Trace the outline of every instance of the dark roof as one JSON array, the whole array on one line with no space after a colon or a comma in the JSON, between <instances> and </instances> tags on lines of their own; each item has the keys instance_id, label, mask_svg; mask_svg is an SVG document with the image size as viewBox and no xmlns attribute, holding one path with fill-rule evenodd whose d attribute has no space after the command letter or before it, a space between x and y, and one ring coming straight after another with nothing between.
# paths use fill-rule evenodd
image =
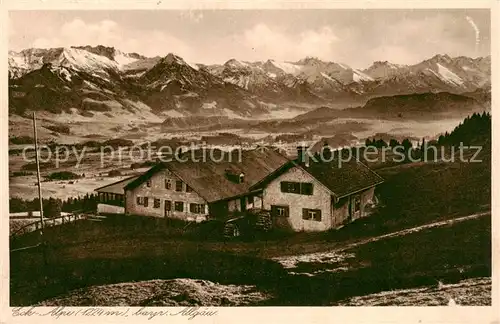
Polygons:
<instances>
[{"instance_id":1,"label":"dark roof","mask_svg":"<svg viewBox=\"0 0 500 324\"><path fill-rule=\"evenodd\" d=\"M331 162L312 162L308 167L296 161L290 161L286 164L252 187L251 189L257 189L265 185L294 166L302 168L327 188L338 198L372 187L383 182L383 178L381 177L364 164L356 160L339 163L335 160Z\"/></svg>"},{"instance_id":2,"label":"dark roof","mask_svg":"<svg viewBox=\"0 0 500 324\"><path fill-rule=\"evenodd\" d=\"M98 192L109 193L120 194L124 194L124 189L126 185L127 185L139 177L138 175L135 175L122 180L121 180L99 188L98 188L94 190Z\"/></svg>"},{"instance_id":3,"label":"dark roof","mask_svg":"<svg viewBox=\"0 0 500 324\"><path fill-rule=\"evenodd\" d=\"M183 162L175 159L170 162L159 163L138 178L127 185L126 190L132 189L138 186L160 170L168 169L186 183L203 198L209 202L222 200L244 194L250 191L250 187L289 161L287 157L275 150L270 148L260 148L260 149L241 151L241 159L239 158L240 154L236 152L231 155L231 159L226 153L224 161L219 162L213 161L207 157L206 162L185 158L189 161ZM244 180L241 184L230 180L227 175L228 170L230 174L237 175L244 172Z\"/></svg>"},{"instance_id":4,"label":"dark roof","mask_svg":"<svg viewBox=\"0 0 500 324\"><path fill-rule=\"evenodd\" d=\"M351 160L353 161L338 163L338 161L326 162L313 162L307 167L301 164L301 167L313 176L330 190L339 198L374 186L383 182L383 178L376 173L364 164L355 160Z\"/></svg>"}]
</instances>

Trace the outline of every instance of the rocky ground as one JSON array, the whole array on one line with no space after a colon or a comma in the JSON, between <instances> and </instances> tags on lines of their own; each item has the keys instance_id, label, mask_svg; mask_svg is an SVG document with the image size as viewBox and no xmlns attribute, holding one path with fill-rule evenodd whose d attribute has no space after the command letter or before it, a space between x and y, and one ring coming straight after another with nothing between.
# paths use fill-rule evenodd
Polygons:
<instances>
[{"instance_id":1,"label":"rocky ground","mask_svg":"<svg viewBox=\"0 0 500 324\"><path fill-rule=\"evenodd\" d=\"M64 296L44 301L37 306L162 306L242 306L258 302L269 298L267 294L259 291L252 285L224 285L205 280L187 279L174 279L172 280L156 280L89 287L73 291Z\"/></svg>"},{"instance_id":2,"label":"rocky ground","mask_svg":"<svg viewBox=\"0 0 500 324\"><path fill-rule=\"evenodd\" d=\"M363 296L358 296L340 302L336 305L343 306L438 306L486 306L491 305L491 278L474 278L461 281L455 284L443 284L439 282L433 287L427 287L415 289L409 289L389 291Z\"/></svg>"}]
</instances>

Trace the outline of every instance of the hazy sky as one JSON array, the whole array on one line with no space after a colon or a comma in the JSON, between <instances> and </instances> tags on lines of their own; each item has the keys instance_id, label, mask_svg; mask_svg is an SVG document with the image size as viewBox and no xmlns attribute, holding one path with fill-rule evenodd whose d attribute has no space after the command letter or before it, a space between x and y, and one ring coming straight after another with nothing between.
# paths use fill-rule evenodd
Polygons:
<instances>
[{"instance_id":1,"label":"hazy sky","mask_svg":"<svg viewBox=\"0 0 500 324\"><path fill-rule=\"evenodd\" d=\"M376 10L262 10L146 11L24 11L10 12L9 46L12 51L33 47L45 48L78 45L103 45L112 46L127 52L135 52L148 56L165 55L172 52L196 63L222 63L231 58L253 61L272 59L284 61L295 61L307 56L344 63L360 68L366 67L376 60L405 64L412 64L439 53L454 56L464 55L473 57L490 55L490 11L484 9L424 10L381 9Z\"/></svg>"}]
</instances>

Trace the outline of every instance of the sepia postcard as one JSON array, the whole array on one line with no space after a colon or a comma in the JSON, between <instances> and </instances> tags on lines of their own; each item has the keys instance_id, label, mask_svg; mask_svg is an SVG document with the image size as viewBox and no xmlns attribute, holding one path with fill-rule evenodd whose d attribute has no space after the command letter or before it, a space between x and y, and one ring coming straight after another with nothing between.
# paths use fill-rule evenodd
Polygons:
<instances>
[{"instance_id":1,"label":"sepia postcard","mask_svg":"<svg viewBox=\"0 0 500 324\"><path fill-rule=\"evenodd\" d=\"M2 159L4 212L2 219L2 323L61 322L207 322L464 323L500 323L498 304L498 225L494 218L495 194L494 104L498 102L498 1L418 2L391 1L315 2L198 2L126 1L46 1L6 2L2 8L2 57L1 112L5 142Z\"/></svg>"}]
</instances>

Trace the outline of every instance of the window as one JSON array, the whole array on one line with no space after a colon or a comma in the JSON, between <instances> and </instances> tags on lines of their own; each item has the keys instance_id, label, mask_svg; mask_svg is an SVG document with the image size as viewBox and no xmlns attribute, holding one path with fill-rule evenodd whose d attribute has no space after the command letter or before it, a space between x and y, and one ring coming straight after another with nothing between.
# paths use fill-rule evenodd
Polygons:
<instances>
[{"instance_id":1,"label":"window","mask_svg":"<svg viewBox=\"0 0 500 324\"><path fill-rule=\"evenodd\" d=\"M148 197L144 197L143 199L144 207L148 207Z\"/></svg>"},{"instance_id":2,"label":"window","mask_svg":"<svg viewBox=\"0 0 500 324\"><path fill-rule=\"evenodd\" d=\"M304 195L312 195L313 193L313 184L311 183L301 183L300 193Z\"/></svg>"},{"instance_id":3,"label":"window","mask_svg":"<svg viewBox=\"0 0 500 324\"><path fill-rule=\"evenodd\" d=\"M176 211L183 212L184 210L184 202L182 202L176 201L174 206L175 210Z\"/></svg>"},{"instance_id":4,"label":"window","mask_svg":"<svg viewBox=\"0 0 500 324\"><path fill-rule=\"evenodd\" d=\"M165 211L171 211L172 207L172 202L168 200L165 200Z\"/></svg>"},{"instance_id":5,"label":"window","mask_svg":"<svg viewBox=\"0 0 500 324\"><path fill-rule=\"evenodd\" d=\"M308 209L304 208L303 211L303 219L306 220L321 221L321 210L317 209Z\"/></svg>"},{"instance_id":6,"label":"window","mask_svg":"<svg viewBox=\"0 0 500 324\"><path fill-rule=\"evenodd\" d=\"M160 199L156 199L155 197L153 207L156 208L160 208L161 203Z\"/></svg>"},{"instance_id":7,"label":"window","mask_svg":"<svg viewBox=\"0 0 500 324\"><path fill-rule=\"evenodd\" d=\"M287 193L300 193L300 183L296 182L290 182L285 181L281 182L281 191Z\"/></svg>"},{"instance_id":8,"label":"window","mask_svg":"<svg viewBox=\"0 0 500 324\"><path fill-rule=\"evenodd\" d=\"M289 206L282 206L272 205L271 208L271 215L277 217L289 217Z\"/></svg>"},{"instance_id":9,"label":"window","mask_svg":"<svg viewBox=\"0 0 500 324\"><path fill-rule=\"evenodd\" d=\"M354 196L353 199L353 204L354 212L359 212L360 210L361 205L360 196L358 195L359 196Z\"/></svg>"},{"instance_id":10,"label":"window","mask_svg":"<svg viewBox=\"0 0 500 324\"><path fill-rule=\"evenodd\" d=\"M312 195L313 193L313 184L311 183L304 183L296 182L282 181L280 185L281 185L281 192L288 193L293 193L307 195Z\"/></svg>"},{"instance_id":11,"label":"window","mask_svg":"<svg viewBox=\"0 0 500 324\"><path fill-rule=\"evenodd\" d=\"M142 197L139 197L139 195L136 199L136 204L138 205L142 205Z\"/></svg>"},{"instance_id":12,"label":"window","mask_svg":"<svg viewBox=\"0 0 500 324\"><path fill-rule=\"evenodd\" d=\"M146 183L147 187L151 187L151 179L150 179L149 180L148 179Z\"/></svg>"},{"instance_id":13,"label":"window","mask_svg":"<svg viewBox=\"0 0 500 324\"><path fill-rule=\"evenodd\" d=\"M166 189L170 190L172 187L172 183L171 179L165 179L164 183L165 187L165 189Z\"/></svg>"},{"instance_id":14,"label":"window","mask_svg":"<svg viewBox=\"0 0 500 324\"><path fill-rule=\"evenodd\" d=\"M178 180L176 182L176 186L175 190L179 192L181 192L183 187L183 185L182 181Z\"/></svg>"},{"instance_id":15,"label":"window","mask_svg":"<svg viewBox=\"0 0 500 324\"><path fill-rule=\"evenodd\" d=\"M201 204L191 203L190 206L190 212L193 213L200 214L204 214L205 212L205 204Z\"/></svg>"},{"instance_id":16,"label":"window","mask_svg":"<svg viewBox=\"0 0 500 324\"><path fill-rule=\"evenodd\" d=\"M190 186L186 185L186 192L193 192L193 190Z\"/></svg>"}]
</instances>

